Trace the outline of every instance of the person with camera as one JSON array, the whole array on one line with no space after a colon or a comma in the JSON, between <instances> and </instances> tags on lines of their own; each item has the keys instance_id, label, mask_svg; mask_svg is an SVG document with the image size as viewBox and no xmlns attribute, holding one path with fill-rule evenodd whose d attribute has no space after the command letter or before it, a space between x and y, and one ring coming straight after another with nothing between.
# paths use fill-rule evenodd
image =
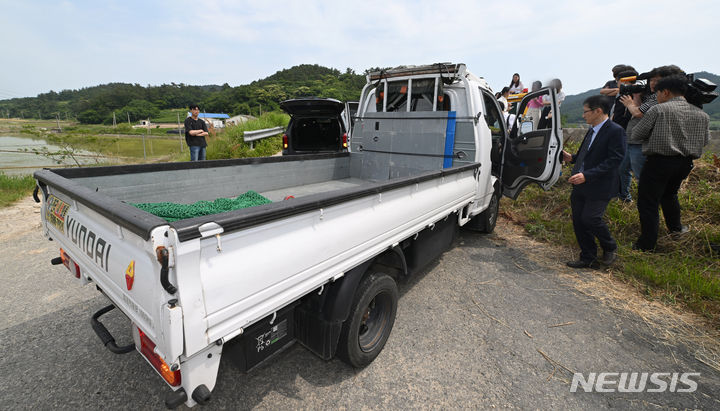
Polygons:
<instances>
[{"instance_id":1,"label":"person with camera","mask_svg":"<svg viewBox=\"0 0 720 411\"><path fill-rule=\"evenodd\" d=\"M586 99L583 104L583 117L590 127L577 154L573 155L566 151L562 152L563 160L574 164L571 175L567 181L574 185L570 199L571 203L573 228L581 252L578 260L567 262L567 266L574 268L591 268L596 266L597 254L597 246L595 240L597 238L603 251L603 255L599 262L610 266L616 259L617 244L603 219L608 202L617 194L618 176L618 167L625 153L625 132L623 128L609 119L610 102L605 96L595 95Z\"/></svg>"},{"instance_id":2,"label":"person with camera","mask_svg":"<svg viewBox=\"0 0 720 411\"><path fill-rule=\"evenodd\" d=\"M632 139L642 142L642 152L647 158L640 175L637 206L640 218L641 234L633 245L633 249L644 251L654 250L657 242L659 219L658 206L662 207L664 218L669 233L684 233L688 231L688 227L681 224L681 210L677 195L681 183L689 174L693 166L693 160L700 157L704 147L709 142L709 116L701 109L689 103L684 97L688 88L688 81L686 76L680 74L659 78L654 86L658 104L649 109L634 128Z\"/></svg>"},{"instance_id":3,"label":"person with camera","mask_svg":"<svg viewBox=\"0 0 720 411\"><path fill-rule=\"evenodd\" d=\"M602 95L612 97L616 97L619 92L618 76L620 72L626 71L629 66L623 64L619 64L614 66L611 70L613 78L614 79L607 81L599 93Z\"/></svg>"},{"instance_id":4,"label":"person with camera","mask_svg":"<svg viewBox=\"0 0 720 411\"><path fill-rule=\"evenodd\" d=\"M645 161L645 157L642 152L642 142L632 140L632 130L650 108L657 104L657 99L655 93L655 85L660 78L675 75L683 75L684 73L678 66L668 65L655 68L649 72L638 75L637 80L647 80L647 85L634 85L622 88L629 91L619 97L620 103L625 106L632 117L627 124L626 131L628 137L626 157L620 167L620 198L624 201L632 201L630 194L630 187L632 179L631 171L638 181Z\"/></svg>"}]
</instances>

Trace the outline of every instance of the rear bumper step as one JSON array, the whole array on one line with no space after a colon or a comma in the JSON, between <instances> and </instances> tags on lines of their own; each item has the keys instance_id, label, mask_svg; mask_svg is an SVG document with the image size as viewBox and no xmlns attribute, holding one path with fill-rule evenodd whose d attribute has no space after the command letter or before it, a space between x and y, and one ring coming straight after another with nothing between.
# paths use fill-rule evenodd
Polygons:
<instances>
[{"instance_id":1,"label":"rear bumper step","mask_svg":"<svg viewBox=\"0 0 720 411\"><path fill-rule=\"evenodd\" d=\"M134 343L124 346L117 346L115 339L104 325L99 321L99 317L107 313L115 308L115 306L111 304L101 309L94 314L90 320L92 328L101 340L104 346L114 353L119 354L124 354L135 350L135 345Z\"/></svg>"}]
</instances>

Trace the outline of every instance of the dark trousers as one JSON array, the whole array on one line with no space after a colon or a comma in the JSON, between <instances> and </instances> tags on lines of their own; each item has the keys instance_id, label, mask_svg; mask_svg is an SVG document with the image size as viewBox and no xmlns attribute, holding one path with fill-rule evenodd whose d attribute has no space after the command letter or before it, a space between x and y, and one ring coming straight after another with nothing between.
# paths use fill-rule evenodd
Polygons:
<instances>
[{"instance_id":1,"label":"dark trousers","mask_svg":"<svg viewBox=\"0 0 720 411\"><path fill-rule=\"evenodd\" d=\"M589 199L573 190L570 198L571 202L573 227L578 244L581 250L580 260L587 261L594 261L597 257L597 246L595 240L596 237L604 251L613 251L617 249L617 244L611 235L609 230L603 218L609 200L601 200Z\"/></svg>"},{"instance_id":2,"label":"dark trousers","mask_svg":"<svg viewBox=\"0 0 720 411\"><path fill-rule=\"evenodd\" d=\"M641 229L641 234L635 245L640 249L647 250L654 249L657 241L659 222L659 213L658 206L662 207L664 218L669 232L682 230L680 206L677 195L681 183L689 174L693 167L693 161L690 157L675 156L671 157L665 156L648 156L641 173L638 189L638 197L637 206L639 214Z\"/></svg>"}]
</instances>

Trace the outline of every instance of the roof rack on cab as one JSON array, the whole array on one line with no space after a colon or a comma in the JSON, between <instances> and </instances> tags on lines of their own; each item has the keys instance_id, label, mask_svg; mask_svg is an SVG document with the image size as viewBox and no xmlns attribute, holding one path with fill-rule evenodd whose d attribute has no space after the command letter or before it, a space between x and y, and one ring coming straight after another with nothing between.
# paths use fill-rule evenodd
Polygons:
<instances>
[{"instance_id":1,"label":"roof rack on cab","mask_svg":"<svg viewBox=\"0 0 720 411\"><path fill-rule=\"evenodd\" d=\"M447 63L437 63L429 65L411 66L401 66L391 69L372 72L366 76L369 82L387 78L403 77L423 75L434 75L439 74L445 79L451 81L466 74L466 66L462 63L455 64L446 62Z\"/></svg>"}]
</instances>

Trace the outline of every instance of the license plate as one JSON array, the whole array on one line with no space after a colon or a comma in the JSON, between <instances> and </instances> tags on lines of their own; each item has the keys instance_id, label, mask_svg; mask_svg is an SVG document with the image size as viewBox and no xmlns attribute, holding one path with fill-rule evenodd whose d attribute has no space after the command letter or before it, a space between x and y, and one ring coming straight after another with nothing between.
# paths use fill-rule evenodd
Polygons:
<instances>
[{"instance_id":1,"label":"license plate","mask_svg":"<svg viewBox=\"0 0 720 411\"><path fill-rule=\"evenodd\" d=\"M45 216L46 220L64 234L65 232L64 228L65 226L65 218L69 210L69 205L55 196L50 194L46 205L46 211Z\"/></svg>"}]
</instances>

